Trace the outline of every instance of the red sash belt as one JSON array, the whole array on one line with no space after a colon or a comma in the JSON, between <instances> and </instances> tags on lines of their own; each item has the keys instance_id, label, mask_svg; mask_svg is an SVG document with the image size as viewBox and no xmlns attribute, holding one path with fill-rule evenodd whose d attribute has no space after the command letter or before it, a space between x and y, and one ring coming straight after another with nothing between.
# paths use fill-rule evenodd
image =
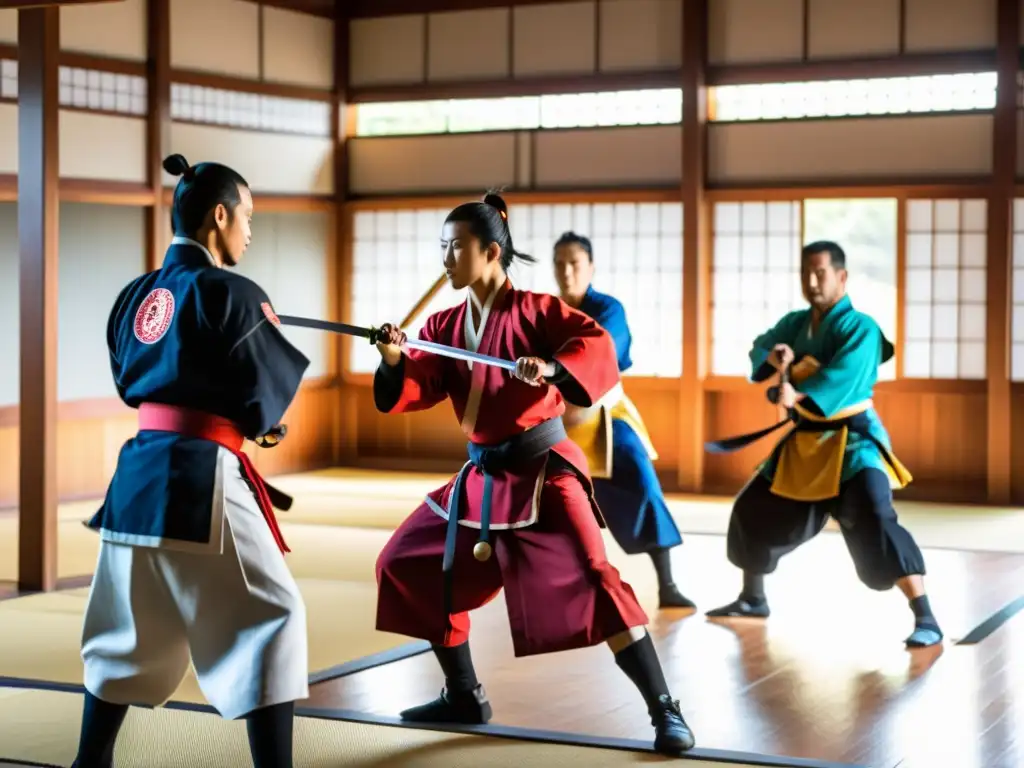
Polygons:
<instances>
[{"instance_id":1,"label":"red sash belt","mask_svg":"<svg viewBox=\"0 0 1024 768\"><path fill-rule=\"evenodd\" d=\"M275 516L266 484L248 457L242 450L244 438L234 423L227 419L214 415L181 407L150 403L144 403L139 406L139 430L147 430L172 432L212 441L226 448L238 457L244 474L252 486L257 503L282 553L291 552L284 540Z\"/></svg>"}]
</instances>

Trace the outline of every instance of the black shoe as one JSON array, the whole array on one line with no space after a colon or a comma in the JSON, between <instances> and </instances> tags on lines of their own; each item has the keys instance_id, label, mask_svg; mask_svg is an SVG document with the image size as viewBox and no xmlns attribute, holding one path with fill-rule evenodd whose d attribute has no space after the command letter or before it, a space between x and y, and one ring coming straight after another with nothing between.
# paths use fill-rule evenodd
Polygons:
<instances>
[{"instance_id":1,"label":"black shoe","mask_svg":"<svg viewBox=\"0 0 1024 768\"><path fill-rule=\"evenodd\" d=\"M695 744L695 736L683 718L678 701L673 701L669 695L661 695L658 701L658 707L651 712L652 723L656 731L654 747L658 753L669 755L678 755L693 748Z\"/></svg>"},{"instance_id":2,"label":"black shoe","mask_svg":"<svg viewBox=\"0 0 1024 768\"><path fill-rule=\"evenodd\" d=\"M768 618L770 611L767 601L751 602L741 597L727 605L708 611L705 615L709 617L731 617L754 618Z\"/></svg>"},{"instance_id":3,"label":"black shoe","mask_svg":"<svg viewBox=\"0 0 1024 768\"><path fill-rule=\"evenodd\" d=\"M454 723L471 724L485 724L492 718L492 709L482 685L477 685L472 691L452 693L446 688L442 690L440 696L431 702L402 711L399 716L404 720L412 722Z\"/></svg>"},{"instance_id":4,"label":"black shoe","mask_svg":"<svg viewBox=\"0 0 1024 768\"><path fill-rule=\"evenodd\" d=\"M659 609L672 608L690 609L696 607L695 603L683 595L674 583L659 586Z\"/></svg>"}]
</instances>

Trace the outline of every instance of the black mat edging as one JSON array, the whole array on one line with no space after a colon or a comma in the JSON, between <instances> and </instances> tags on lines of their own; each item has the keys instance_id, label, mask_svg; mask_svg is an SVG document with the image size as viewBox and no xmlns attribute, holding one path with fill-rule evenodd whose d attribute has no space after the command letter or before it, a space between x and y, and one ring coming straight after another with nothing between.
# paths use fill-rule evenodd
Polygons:
<instances>
[{"instance_id":1,"label":"black mat edging","mask_svg":"<svg viewBox=\"0 0 1024 768\"><path fill-rule=\"evenodd\" d=\"M495 724L479 725L411 723L392 716L379 715L351 710L309 707L296 707L295 716L411 729L492 737L523 741L531 741L571 746L654 753L652 729L650 741L552 731ZM785 757L727 750L704 749L697 747L683 754L684 758L697 761L717 761L722 763L749 764L771 768L867 768L856 764L839 763L802 758Z\"/></svg>"},{"instance_id":2,"label":"black mat edging","mask_svg":"<svg viewBox=\"0 0 1024 768\"><path fill-rule=\"evenodd\" d=\"M311 673L309 677L309 684L314 685L346 676L422 654L431 650L431 643L424 641L414 641L380 652L352 660L328 669Z\"/></svg>"},{"instance_id":3,"label":"black mat edging","mask_svg":"<svg viewBox=\"0 0 1024 768\"><path fill-rule=\"evenodd\" d=\"M6 758L0 755L0 763L17 766L30 766L34 768L64 768L53 764L42 763Z\"/></svg>"},{"instance_id":4,"label":"black mat edging","mask_svg":"<svg viewBox=\"0 0 1024 768\"><path fill-rule=\"evenodd\" d=\"M426 641L415 641L384 651L355 659L328 669L312 673L309 677L309 685L313 685L360 672L424 653L432 648ZM85 693L83 684L57 682L26 678L0 676L0 687L48 690L72 693ZM212 707L184 702L172 702L166 703L165 707L217 713Z\"/></svg>"},{"instance_id":5,"label":"black mat edging","mask_svg":"<svg viewBox=\"0 0 1024 768\"><path fill-rule=\"evenodd\" d=\"M473 735L583 747L654 753L652 741L586 735L491 724L480 726L453 724L410 723L395 717L371 714L351 710L308 707L296 707L295 716L302 717L422 730ZM713 761L736 764L746 763L769 768L868 768L860 765L803 758L777 756L726 750L704 749L698 747L686 753L685 758L697 761ZM85 694L85 688L81 685L27 679L0 677L0 687L56 691L70 693ZM183 702L168 702L163 708L219 715L212 706ZM19 765L38 765L42 768L53 768L45 764L20 763L0 756L0 758Z\"/></svg>"},{"instance_id":6,"label":"black mat edging","mask_svg":"<svg viewBox=\"0 0 1024 768\"><path fill-rule=\"evenodd\" d=\"M982 642L1024 608L1024 596L1021 596L990 616L974 628L966 635L955 643L955 645L972 645Z\"/></svg>"}]
</instances>

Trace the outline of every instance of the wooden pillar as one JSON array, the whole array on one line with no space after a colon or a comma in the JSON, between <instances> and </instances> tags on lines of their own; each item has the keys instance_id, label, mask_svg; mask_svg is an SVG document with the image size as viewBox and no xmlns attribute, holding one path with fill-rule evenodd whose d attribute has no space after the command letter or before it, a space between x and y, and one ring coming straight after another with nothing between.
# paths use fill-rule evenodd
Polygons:
<instances>
[{"instance_id":1,"label":"wooden pillar","mask_svg":"<svg viewBox=\"0 0 1024 768\"><path fill-rule=\"evenodd\" d=\"M988 205L987 272L987 425L988 441L987 464L987 496L990 503L1004 505L1011 503L1012 437L1010 367L1012 295L1012 209L1015 190L1017 159L1017 113L1019 54L1019 0L998 0L997 15L998 38L997 49L997 99L993 121L993 165L991 189Z\"/></svg>"},{"instance_id":2,"label":"wooden pillar","mask_svg":"<svg viewBox=\"0 0 1024 768\"><path fill-rule=\"evenodd\" d=\"M19 9L18 212L20 263L20 390L19 425L20 459L19 498L19 590L54 590L57 579L57 471L56 462L57 378L57 301L59 173L58 159L59 7Z\"/></svg>"},{"instance_id":3,"label":"wooden pillar","mask_svg":"<svg viewBox=\"0 0 1024 768\"><path fill-rule=\"evenodd\" d=\"M334 241L337 311L340 321L349 322L351 318L352 244L351 216L347 209L349 164L348 159L349 114L348 99L349 73L350 3L335 3L334 69L335 116L334 173ZM337 377L339 384L339 404L336 421L334 463L353 464L357 457L358 421L358 404L356 392L344 382L344 372L348 363L352 338L339 334L336 343Z\"/></svg>"},{"instance_id":4,"label":"wooden pillar","mask_svg":"<svg viewBox=\"0 0 1024 768\"><path fill-rule=\"evenodd\" d=\"M681 195L684 209L683 260L683 368L680 386L679 459L677 478L680 491L702 492L704 479L705 400L704 385L708 362L708 311L710 227L708 205L705 200L707 95L705 72L706 64L708 0L684 0L682 16L683 57L682 78L682 176Z\"/></svg>"},{"instance_id":5,"label":"wooden pillar","mask_svg":"<svg viewBox=\"0 0 1024 768\"><path fill-rule=\"evenodd\" d=\"M147 161L148 181L154 197L147 221L147 243L146 266L147 271L157 270L162 264L165 244L169 239L166 234L170 227L169 210L164 201L162 160L168 153L170 126L171 79L170 74L170 0L147 0L148 44L147 77L148 106L147 119Z\"/></svg>"}]
</instances>

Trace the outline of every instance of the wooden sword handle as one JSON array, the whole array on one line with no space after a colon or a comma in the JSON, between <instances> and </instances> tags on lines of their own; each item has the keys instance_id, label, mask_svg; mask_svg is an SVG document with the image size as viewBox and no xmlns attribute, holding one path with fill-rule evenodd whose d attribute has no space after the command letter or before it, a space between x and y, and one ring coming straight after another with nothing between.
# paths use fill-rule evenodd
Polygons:
<instances>
[{"instance_id":1,"label":"wooden sword handle","mask_svg":"<svg viewBox=\"0 0 1024 768\"><path fill-rule=\"evenodd\" d=\"M401 323L399 327L403 329L414 321L417 317L435 297L440 291L448 280L446 273L442 273L435 282L407 314Z\"/></svg>"}]
</instances>

